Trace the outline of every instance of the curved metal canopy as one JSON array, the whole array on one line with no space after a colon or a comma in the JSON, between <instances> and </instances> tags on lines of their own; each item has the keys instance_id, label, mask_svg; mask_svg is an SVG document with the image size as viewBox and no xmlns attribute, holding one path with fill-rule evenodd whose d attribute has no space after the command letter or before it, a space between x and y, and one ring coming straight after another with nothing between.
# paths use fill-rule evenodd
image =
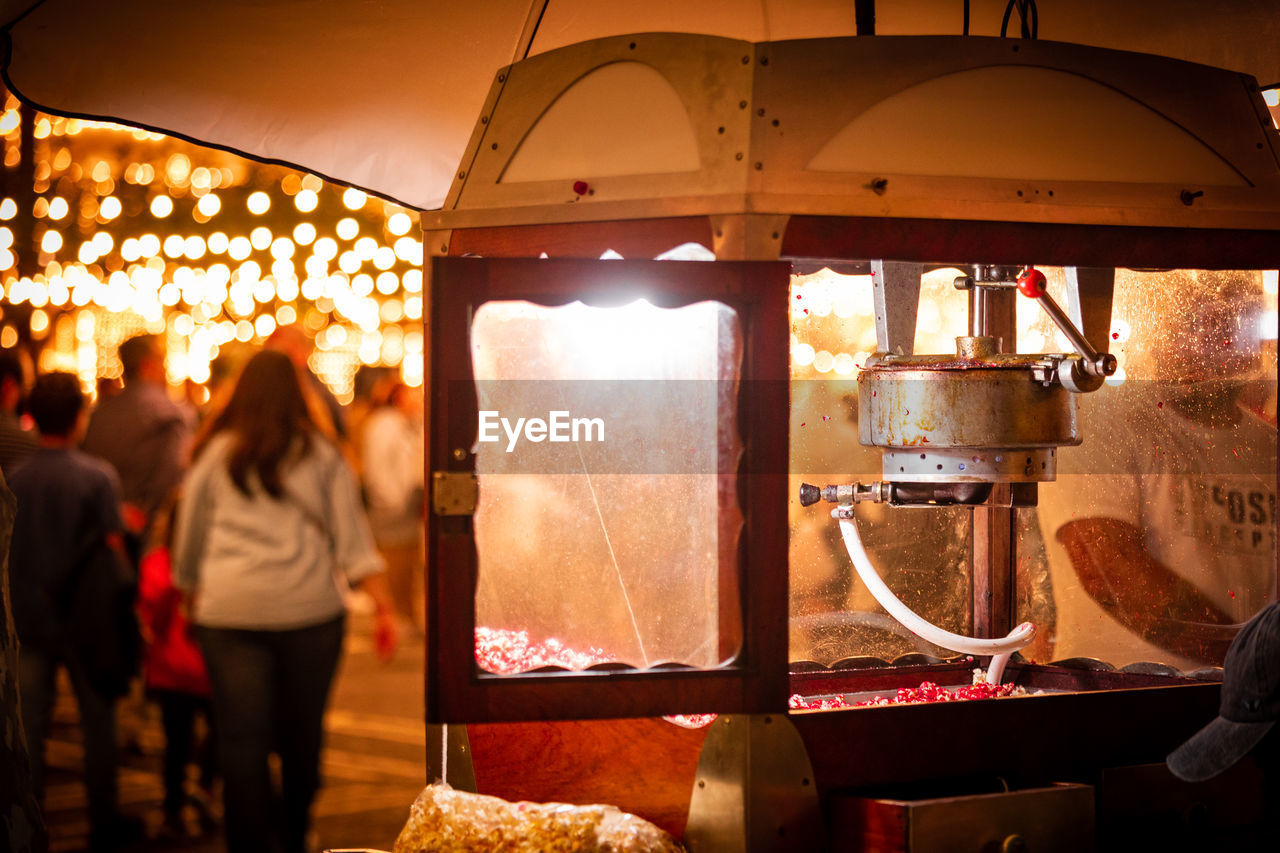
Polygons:
<instances>
[{"instance_id":1,"label":"curved metal canopy","mask_svg":"<svg viewBox=\"0 0 1280 853\"><path fill-rule=\"evenodd\" d=\"M499 70L443 210L422 216L427 230L581 221L745 214L874 217L1178 228L1280 229L1280 140L1251 77L1161 57L1054 42L947 36L830 38L757 43L705 36L659 33L635 34L575 44Z\"/></svg>"}]
</instances>

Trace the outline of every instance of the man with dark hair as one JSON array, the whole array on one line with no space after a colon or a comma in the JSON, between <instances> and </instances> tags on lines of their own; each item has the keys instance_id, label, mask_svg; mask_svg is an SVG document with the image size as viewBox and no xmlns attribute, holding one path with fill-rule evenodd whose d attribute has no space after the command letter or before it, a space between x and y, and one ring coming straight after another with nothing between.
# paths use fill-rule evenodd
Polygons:
<instances>
[{"instance_id":1,"label":"man with dark hair","mask_svg":"<svg viewBox=\"0 0 1280 853\"><path fill-rule=\"evenodd\" d=\"M120 393L100 399L91 417L82 447L84 451L107 460L118 473L122 490L131 555L136 563L152 517L180 482L184 471L191 431L189 419L167 393L162 342L158 336L140 335L124 341L118 349L125 386Z\"/></svg>"},{"instance_id":2,"label":"man with dark hair","mask_svg":"<svg viewBox=\"0 0 1280 853\"><path fill-rule=\"evenodd\" d=\"M17 462L34 452L39 444L34 432L23 427L19 420L19 412L26 389L26 372L19 354L12 350L2 350L0 354L0 470L6 475L10 474Z\"/></svg>"},{"instance_id":3,"label":"man with dark hair","mask_svg":"<svg viewBox=\"0 0 1280 853\"><path fill-rule=\"evenodd\" d=\"M18 503L10 554L12 610L20 644L19 679L22 709L37 795L44 795L44 748L56 692L56 671L64 666L76 697L84 738L85 781L88 793L92 849L106 849L138 835L138 824L122 819L117 808L117 753L114 697L104 692L85 655L85 644L74 641L77 621L99 623L81 608L86 598L76 593L98 588L91 574L105 566L88 558L99 549L116 550L120 561L105 565L123 565L119 487L115 473L107 464L75 449L86 422L85 398L76 375L50 372L37 379L28 404L40 435L40 448L16 467L9 483ZM87 601L90 611L111 607L110 601ZM97 636L96 641L106 644L110 638Z\"/></svg>"}]
</instances>

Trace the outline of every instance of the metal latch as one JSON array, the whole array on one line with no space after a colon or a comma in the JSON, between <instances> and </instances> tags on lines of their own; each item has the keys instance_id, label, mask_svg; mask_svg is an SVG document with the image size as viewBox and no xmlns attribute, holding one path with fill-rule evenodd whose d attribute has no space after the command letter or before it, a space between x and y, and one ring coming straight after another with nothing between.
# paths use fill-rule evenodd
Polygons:
<instances>
[{"instance_id":1,"label":"metal latch","mask_svg":"<svg viewBox=\"0 0 1280 853\"><path fill-rule=\"evenodd\" d=\"M474 472L435 471L432 474L432 503L434 512L440 516L451 516L474 515L478 500L478 481Z\"/></svg>"}]
</instances>

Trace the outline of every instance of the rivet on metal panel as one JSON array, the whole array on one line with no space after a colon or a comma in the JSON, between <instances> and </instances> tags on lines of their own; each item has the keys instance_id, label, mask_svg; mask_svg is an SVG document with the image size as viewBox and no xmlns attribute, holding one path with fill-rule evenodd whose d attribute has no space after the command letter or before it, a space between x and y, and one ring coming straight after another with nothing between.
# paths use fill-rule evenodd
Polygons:
<instances>
[{"instance_id":1,"label":"rivet on metal panel","mask_svg":"<svg viewBox=\"0 0 1280 853\"><path fill-rule=\"evenodd\" d=\"M747 64L748 64L750 60L750 56L743 56L741 59L742 64L746 65Z\"/></svg>"},{"instance_id":2,"label":"rivet on metal panel","mask_svg":"<svg viewBox=\"0 0 1280 853\"><path fill-rule=\"evenodd\" d=\"M705 788L706 784L705 780L698 780L697 784L699 788Z\"/></svg>"},{"instance_id":3,"label":"rivet on metal panel","mask_svg":"<svg viewBox=\"0 0 1280 853\"><path fill-rule=\"evenodd\" d=\"M776 231L771 234L772 239L776 240L780 238L780 233Z\"/></svg>"},{"instance_id":4,"label":"rivet on metal panel","mask_svg":"<svg viewBox=\"0 0 1280 853\"><path fill-rule=\"evenodd\" d=\"M505 82L506 76L505 78L505 74L501 74L499 75L498 76L498 82Z\"/></svg>"},{"instance_id":5,"label":"rivet on metal panel","mask_svg":"<svg viewBox=\"0 0 1280 853\"><path fill-rule=\"evenodd\" d=\"M763 57L761 57L760 63L762 66L766 66L769 64L769 60L767 56Z\"/></svg>"},{"instance_id":6,"label":"rivet on metal panel","mask_svg":"<svg viewBox=\"0 0 1280 853\"><path fill-rule=\"evenodd\" d=\"M744 109L748 106L748 102L746 100L742 100L739 104L739 109Z\"/></svg>"},{"instance_id":7,"label":"rivet on metal panel","mask_svg":"<svg viewBox=\"0 0 1280 853\"><path fill-rule=\"evenodd\" d=\"M458 173L458 178L461 179L465 179L466 175L466 171L463 171Z\"/></svg>"},{"instance_id":8,"label":"rivet on metal panel","mask_svg":"<svg viewBox=\"0 0 1280 853\"><path fill-rule=\"evenodd\" d=\"M482 116L480 119L481 124L487 124L489 120L489 116Z\"/></svg>"},{"instance_id":9,"label":"rivet on metal panel","mask_svg":"<svg viewBox=\"0 0 1280 853\"><path fill-rule=\"evenodd\" d=\"M455 460L462 461L467 458L467 451L463 448L455 448L452 452L453 457Z\"/></svg>"},{"instance_id":10,"label":"rivet on metal panel","mask_svg":"<svg viewBox=\"0 0 1280 853\"><path fill-rule=\"evenodd\" d=\"M759 117L763 117L766 113L765 109L761 108L757 110L757 114Z\"/></svg>"},{"instance_id":11,"label":"rivet on metal panel","mask_svg":"<svg viewBox=\"0 0 1280 853\"><path fill-rule=\"evenodd\" d=\"M494 142L496 143L492 143L491 148L493 150L497 150L499 146L498 143Z\"/></svg>"},{"instance_id":12,"label":"rivet on metal panel","mask_svg":"<svg viewBox=\"0 0 1280 853\"><path fill-rule=\"evenodd\" d=\"M719 134L724 134L726 130L724 126L720 126L717 130L718 135Z\"/></svg>"},{"instance_id":13,"label":"rivet on metal panel","mask_svg":"<svg viewBox=\"0 0 1280 853\"><path fill-rule=\"evenodd\" d=\"M755 170L762 170L763 166L762 162L757 161L754 165Z\"/></svg>"}]
</instances>

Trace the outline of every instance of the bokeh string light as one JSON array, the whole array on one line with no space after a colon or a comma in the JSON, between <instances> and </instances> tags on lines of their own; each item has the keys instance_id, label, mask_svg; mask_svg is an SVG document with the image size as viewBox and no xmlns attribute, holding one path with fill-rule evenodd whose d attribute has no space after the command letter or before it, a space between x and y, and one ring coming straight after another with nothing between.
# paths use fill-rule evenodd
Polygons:
<instances>
[{"instance_id":1,"label":"bokeh string light","mask_svg":"<svg viewBox=\"0 0 1280 853\"><path fill-rule=\"evenodd\" d=\"M422 244L410 209L279 166L263 164L138 128L34 113L31 209L19 209L26 196L8 183L0 207L0 347L30 340L39 351L39 368L75 371L90 390L121 373L114 349L124 339L142 332L164 335L168 346L167 371L171 384L209 383L214 360L241 345L259 345L280 326L299 324L315 342L310 365L341 401L351 399L355 373L363 365L394 368L409 385L422 385ZM8 175L20 174L22 118L16 98L6 95L0 126ZM32 245L17 245L23 231L21 217L29 217Z\"/></svg>"}]
</instances>

